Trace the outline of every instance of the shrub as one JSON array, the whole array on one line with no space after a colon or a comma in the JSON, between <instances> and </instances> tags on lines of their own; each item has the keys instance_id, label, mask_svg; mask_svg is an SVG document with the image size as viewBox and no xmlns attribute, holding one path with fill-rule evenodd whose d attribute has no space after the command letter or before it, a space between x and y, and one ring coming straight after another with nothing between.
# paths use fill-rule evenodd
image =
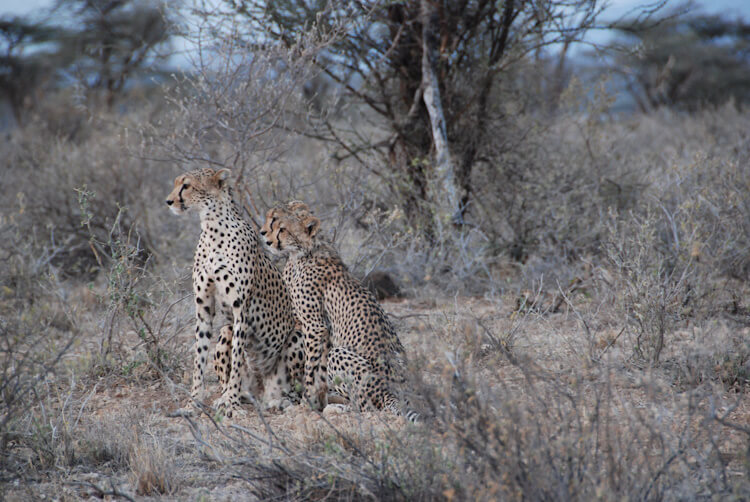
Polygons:
<instances>
[{"instance_id":1,"label":"shrub","mask_svg":"<svg viewBox=\"0 0 750 502\"><path fill-rule=\"evenodd\" d=\"M697 277L694 250L698 240L696 235L687 228L683 212L677 215L677 222L668 212L662 220L654 208L649 208L643 221L631 213L629 218L618 221L614 214L607 245L607 253L617 278L613 285L618 299L618 304L635 339L633 348L635 355L651 364L657 364L668 337L673 332L678 322L686 318L689 313L695 313L695 290L693 285L702 282L702 278Z\"/></svg>"},{"instance_id":2,"label":"shrub","mask_svg":"<svg viewBox=\"0 0 750 502\"><path fill-rule=\"evenodd\" d=\"M101 242L106 242L111 226L119 216L119 223L127 232L140 221L141 246L144 259L155 250L147 225L146 211L150 205L143 202L155 199L154 184L145 182L150 175L141 162L128 152L133 149L135 137L128 133L128 118L101 112L85 115L86 122L74 126L87 129L81 141L70 140L64 131L50 130L44 116L40 116L27 125L9 134L8 139L0 145L0 149L9 166L5 179L14 190L4 192L0 199L5 207L14 208L16 222L23 227L27 236L36 236L36 242L29 242L40 248L51 245L56 251L49 261L63 277L80 277L90 280L102 269L96 253L111 254L109 249L95 249L91 241L92 234ZM81 115L81 111L67 105L67 109L71 115ZM78 200L85 191L85 206ZM127 212L120 212L123 207L129 208Z\"/></svg>"},{"instance_id":3,"label":"shrub","mask_svg":"<svg viewBox=\"0 0 750 502\"><path fill-rule=\"evenodd\" d=\"M45 387L60 375L63 358L67 356L78 337L71 311L64 301L64 291L50 270L50 262L59 249L52 244L37 241L34 234L26 234L12 214L2 229L1 265L0 302L0 470L19 476L23 471L24 460L16 448L28 440L42 439L44 430L49 430L50 423L39 424L37 430L29 432L29 412L38 405ZM54 458L49 446L43 441L32 448L35 456L45 462L52 462Z\"/></svg>"},{"instance_id":4,"label":"shrub","mask_svg":"<svg viewBox=\"0 0 750 502\"><path fill-rule=\"evenodd\" d=\"M47 467L54 465L60 456L71 455L70 438L56 428L59 423L52 417L48 420L31 418L30 414L44 399L46 386L55 381L61 369L61 361L71 347L74 337L69 335L58 338L53 335L55 330L50 323L50 319L43 315L31 316L31 312L26 312L24 317L0 320L0 429L0 468L4 476L23 476L25 464ZM24 454L24 447L28 448L28 453Z\"/></svg>"}]
</instances>

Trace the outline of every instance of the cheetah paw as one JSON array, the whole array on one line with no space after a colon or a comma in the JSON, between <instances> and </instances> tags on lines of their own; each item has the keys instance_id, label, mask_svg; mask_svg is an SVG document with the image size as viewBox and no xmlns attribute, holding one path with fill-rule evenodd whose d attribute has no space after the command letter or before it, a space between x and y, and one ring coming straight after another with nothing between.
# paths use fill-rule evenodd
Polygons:
<instances>
[{"instance_id":1,"label":"cheetah paw","mask_svg":"<svg viewBox=\"0 0 750 502\"><path fill-rule=\"evenodd\" d=\"M292 405L292 402L287 398L282 398L280 399L273 399L267 402L264 406L265 410L274 412L276 411L281 412Z\"/></svg>"},{"instance_id":2,"label":"cheetah paw","mask_svg":"<svg viewBox=\"0 0 750 502\"><path fill-rule=\"evenodd\" d=\"M188 406L192 406L197 411L203 404L208 396L208 391L204 388L200 388L191 392L191 397Z\"/></svg>"},{"instance_id":3,"label":"cheetah paw","mask_svg":"<svg viewBox=\"0 0 750 502\"><path fill-rule=\"evenodd\" d=\"M248 414L246 410L237 405L230 407L224 409L225 415L228 418L242 418L247 417Z\"/></svg>"},{"instance_id":4,"label":"cheetah paw","mask_svg":"<svg viewBox=\"0 0 750 502\"><path fill-rule=\"evenodd\" d=\"M332 415L330 414L336 415L352 411L351 410L351 407L346 404L333 403L329 403L326 407L323 412L326 415Z\"/></svg>"},{"instance_id":5,"label":"cheetah paw","mask_svg":"<svg viewBox=\"0 0 750 502\"><path fill-rule=\"evenodd\" d=\"M253 394L249 392L243 392L240 396L240 403L245 404L250 404L255 405L257 404L257 400Z\"/></svg>"},{"instance_id":6,"label":"cheetah paw","mask_svg":"<svg viewBox=\"0 0 750 502\"><path fill-rule=\"evenodd\" d=\"M239 399L230 397L225 394L215 400L213 404L215 408L223 412L223 413L227 418L244 416L248 413L240 407Z\"/></svg>"},{"instance_id":7,"label":"cheetah paw","mask_svg":"<svg viewBox=\"0 0 750 502\"><path fill-rule=\"evenodd\" d=\"M320 392L315 395L306 395L306 401L309 405L314 411L322 411L326 407L327 403L327 392L324 391Z\"/></svg>"}]
</instances>

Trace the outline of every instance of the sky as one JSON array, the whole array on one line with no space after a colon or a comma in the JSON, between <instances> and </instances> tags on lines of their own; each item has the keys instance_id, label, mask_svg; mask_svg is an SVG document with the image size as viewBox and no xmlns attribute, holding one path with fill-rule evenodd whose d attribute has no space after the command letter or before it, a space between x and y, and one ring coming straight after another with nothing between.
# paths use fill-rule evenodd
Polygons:
<instances>
[{"instance_id":1,"label":"sky","mask_svg":"<svg viewBox=\"0 0 750 502\"><path fill-rule=\"evenodd\" d=\"M750 19L750 1L746 0L698 0L695 2L703 10L710 13L725 13L733 15L737 14ZM50 7L54 2L53 0L0 0L0 16L10 14L21 15L34 14L42 9ZM609 0L608 5L607 14L615 18L620 16L626 13L633 8L645 4L654 3L655 0ZM670 0L670 3L678 3L680 2Z\"/></svg>"},{"instance_id":2,"label":"sky","mask_svg":"<svg viewBox=\"0 0 750 502\"><path fill-rule=\"evenodd\" d=\"M53 3L52 1L48 0L0 0L0 16L4 16L9 14L16 15L26 15L35 13L42 9L50 7Z\"/></svg>"},{"instance_id":3,"label":"sky","mask_svg":"<svg viewBox=\"0 0 750 502\"><path fill-rule=\"evenodd\" d=\"M694 3L704 12L714 14L719 14L723 13L732 16L738 15L745 18L750 18L750 1L746 0L695 0ZM613 0L608 2L607 17L616 18L641 5L656 4L655 0ZM677 5L683 2L678 1L668 0L667 9L672 4Z\"/></svg>"}]
</instances>

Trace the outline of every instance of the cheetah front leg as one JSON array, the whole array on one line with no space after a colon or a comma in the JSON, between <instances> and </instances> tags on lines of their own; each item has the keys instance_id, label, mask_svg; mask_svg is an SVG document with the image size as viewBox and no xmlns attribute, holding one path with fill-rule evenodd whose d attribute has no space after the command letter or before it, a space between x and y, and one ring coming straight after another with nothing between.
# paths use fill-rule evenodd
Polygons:
<instances>
[{"instance_id":1,"label":"cheetah front leg","mask_svg":"<svg viewBox=\"0 0 750 502\"><path fill-rule=\"evenodd\" d=\"M283 355L283 363L285 370L285 377L290 387L290 392L301 398L304 392L304 368L305 362L304 339L305 339L302 326L297 320L295 326L288 339L286 347Z\"/></svg>"},{"instance_id":2,"label":"cheetah front leg","mask_svg":"<svg viewBox=\"0 0 750 502\"><path fill-rule=\"evenodd\" d=\"M321 412L327 404L327 369L328 343L329 335L325 324L321 324L305 325L304 328L305 337L304 341L305 353L305 397L313 409Z\"/></svg>"},{"instance_id":3,"label":"cheetah front leg","mask_svg":"<svg viewBox=\"0 0 750 502\"><path fill-rule=\"evenodd\" d=\"M291 389L289 378L289 372L285 362L284 357L280 357L273 372L265 378L262 404L265 409L278 410L283 410L291 405L291 400L287 397Z\"/></svg>"},{"instance_id":4,"label":"cheetah front leg","mask_svg":"<svg viewBox=\"0 0 750 502\"><path fill-rule=\"evenodd\" d=\"M222 395L226 392L229 387L229 383L231 370L231 359L232 329L232 325L225 325L221 330L215 351L214 360L214 368L220 382ZM241 380L242 381L240 398L252 403L262 393L262 380L249 361L242 367ZM214 404L216 408L221 402L217 400Z\"/></svg>"},{"instance_id":5,"label":"cheetah front leg","mask_svg":"<svg viewBox=\"0 0 750 502\"><path fill-rule=\"evenodd\" d=\"M252 373L249 368L245 368L246 364L246 360L245 349L250 327L245 315L241 310L235 308L234 312L235 320L232 331L231 348L231 362L230 367L229 380L225 391L219 399L214 403L217 408L223 409L226 416L230 417L236 412L243 412L240 407L240 397L242 386L242 375L245 373Z\"/></svg>"},{"instance_id":6,"label":"cheetah front leg","mask_svg":"<svg viewBox=\"0 0 750 502\"><path fill-rule=\"evenodd\" d=\"M194 367L191 391L191 398L194 405L202 404L205 398L206 391L205 387L204 376L205 368L208 355L209 342L211 338L213 314L213 303L212 296L207 294L200 296L198 294L200 290L196 291L196 320L195 343Z\"/></svg>"},{"instance_id":7,"label":"cheetah front leg","mask_svg":"<svg viewBox=\"0 0 750 502\"><path fill-rule=\"evenodd\" d=\"M230 375L231 355L232 329L232 325L226 325L221 328L214 355L214 368L220 383L222 395L226 391L228 384Z\"/></svg>"}]
</instances>

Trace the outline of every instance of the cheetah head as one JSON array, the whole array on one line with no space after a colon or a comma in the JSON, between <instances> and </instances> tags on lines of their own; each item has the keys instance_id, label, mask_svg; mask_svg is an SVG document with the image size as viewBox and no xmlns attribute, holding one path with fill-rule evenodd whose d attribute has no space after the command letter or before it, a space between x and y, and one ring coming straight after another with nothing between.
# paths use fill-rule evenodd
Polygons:
<instances>
[{"instance_id":1,"label":"cheetah head","mask_svg":"<svg viewBox=\"0 0 750 502\"><path fill-rule=\"evenodd\" d=\"M231 172L227 169L216 170L209 168L205 168L182 174L175 179L174 188L166 199L166 203L174 214L181 214L192 209L201 209L205 207L213 200L224 194L229 194L229 188L226 180Z\"/></svg>"},{"instance_id":2,"label":"cheetah head","mask_svg":"<svg viewBox=\"0 0 750 502\"><path fill-rule=\"evenodd\" d=\"M267 212L265 221L260 231L262 238L272 253L277 254L292 253L311 249L315 241L315 237L320 227L320 220L313 215L305 203L298 201L293 201L283 205L272 208Z\"/></svg>"}]
</instances>

